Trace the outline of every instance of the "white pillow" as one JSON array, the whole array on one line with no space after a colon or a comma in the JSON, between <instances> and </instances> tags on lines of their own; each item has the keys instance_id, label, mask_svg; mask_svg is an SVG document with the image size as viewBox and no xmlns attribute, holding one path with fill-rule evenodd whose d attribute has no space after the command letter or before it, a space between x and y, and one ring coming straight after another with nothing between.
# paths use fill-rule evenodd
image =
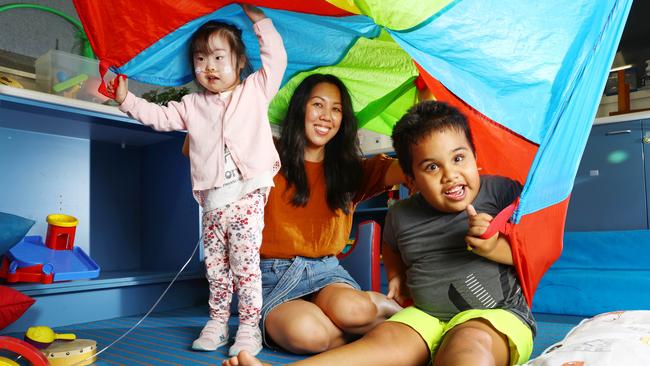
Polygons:
<instances>
[{"instance_id":1,"label":"white pillow","mask_svg":"<svg viewBox=\"0 0 650 366\"><path fill-rule=\"evenodd\" d=\"M584 320L570 331L564 339L545 350L541 355L525 364L529 366L644 366L650 365L650 311L642 310L635 311L620 311L601 314L589 319Z\"/></svg>"}]
</instances>

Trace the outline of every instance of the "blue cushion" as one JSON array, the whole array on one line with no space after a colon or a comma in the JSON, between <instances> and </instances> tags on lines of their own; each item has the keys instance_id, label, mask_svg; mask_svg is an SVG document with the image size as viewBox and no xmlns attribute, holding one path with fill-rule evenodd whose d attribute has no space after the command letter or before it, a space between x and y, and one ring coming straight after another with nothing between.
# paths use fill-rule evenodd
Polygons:
<instances>
[{"instance_id":1,"label":"blue cushion","mask_svg":"<svg viewBox=\"0 0 650 366\"><path fill-rule=\"evenodd\" d=\"M33 220L11 214L0 212L0 255L2 255L23 238L35 223Z\"/></svg>"},{"instance_id":2,"label":"blue cushion","mask_svg":"<svg viewBox=\"0 0 650 366\"><path fill-rule=\"evenodd\" d=\"M563 252L558 261L553 264L552 269L582 269L591 270L595 269L612 270L650 270L650 264L647 253L650 240L650 230L624 230L622 231L564 232Z\"/></svg>"}]
</instances>

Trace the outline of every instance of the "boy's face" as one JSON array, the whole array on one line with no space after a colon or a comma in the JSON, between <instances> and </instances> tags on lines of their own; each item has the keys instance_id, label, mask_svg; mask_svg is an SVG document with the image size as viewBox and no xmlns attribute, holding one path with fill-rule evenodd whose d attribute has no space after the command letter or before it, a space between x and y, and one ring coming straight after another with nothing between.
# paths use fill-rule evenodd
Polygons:
<instances>
[{"instance_id":1,"label":"boy's face","mask_svg":"<svg viewBox=\"0 0 650 366\"><path fill-rule=\"evenodd\" d=\"M478 193L480 186L480 179L474 153L464 133L450 129L433 132L411 148L413 160L413 183L428 203L434 208L440 211L449 213L463 211L474 200Z\"/></svg>"}]
</instances>

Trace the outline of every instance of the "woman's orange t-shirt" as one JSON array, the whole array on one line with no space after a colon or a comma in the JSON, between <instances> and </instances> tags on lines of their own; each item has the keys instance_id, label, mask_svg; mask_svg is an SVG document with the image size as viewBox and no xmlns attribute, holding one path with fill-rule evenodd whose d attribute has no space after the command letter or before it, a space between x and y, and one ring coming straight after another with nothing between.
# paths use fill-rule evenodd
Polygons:
<instances>
[{"instance_id":1,"label":"woman's orange t-shirt","mask_svg":"<svg viewBox=\"0 0 650 366\"><path fill-rule=\"evenodd\" d=\"M349 214L345 214L340 210L332 211L327 204L323 162L318 163L305 161L305 167L310 194L307 204L303 207L291 205L291 198L295 189L287 190L287 182L283 174L277 174L274 178L275 187L271 189L265 209L265 224L260 252L262 258L272 258L287 259L299 256L314 258L338 254L344 247L349 237L351 230L354 210L359 202L372 197L391 188L384 185L385 177L387 171L394 160L386 155L378 155L362 161L363 177L361 187L353 199L352 206Z\"/></svg>"}]
</instances>

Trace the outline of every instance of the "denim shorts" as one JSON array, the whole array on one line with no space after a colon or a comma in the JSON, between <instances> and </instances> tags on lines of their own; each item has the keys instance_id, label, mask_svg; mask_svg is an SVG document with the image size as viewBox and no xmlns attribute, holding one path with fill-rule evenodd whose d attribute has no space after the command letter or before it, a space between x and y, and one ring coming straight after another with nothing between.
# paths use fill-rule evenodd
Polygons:
<instances>
[{"instance_id":1,"label":"denim shorts","mask_svg":"<svg viewBox=\"0 0 650 366\"><path fill-rule=\"evenodd\" d=\"M314 258L296 257L292 259L262 259L260 265L262 274L263 304L261 312L261 326L264 342L268 346L273 348L266 336L265 321L267 316L273 308L288 301L298 299L318 291L331 284L338 283L347 284L360 291L360 286L340 264L336 256L326 256L328 257Z\"/></svg>"}]
</instances>

